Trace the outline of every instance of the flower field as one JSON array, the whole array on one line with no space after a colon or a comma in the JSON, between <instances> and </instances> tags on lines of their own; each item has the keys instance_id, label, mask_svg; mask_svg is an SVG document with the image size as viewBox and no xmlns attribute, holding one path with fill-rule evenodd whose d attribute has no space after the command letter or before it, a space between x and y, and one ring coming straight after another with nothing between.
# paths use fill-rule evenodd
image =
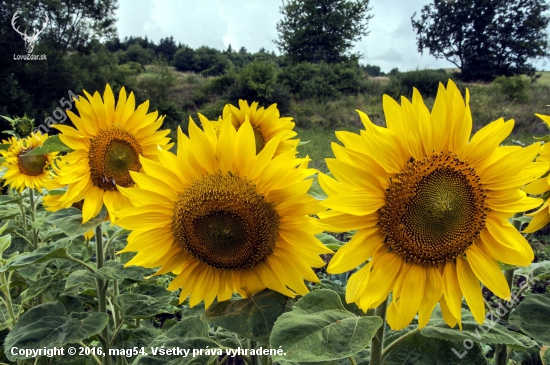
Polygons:
<instances>
[{"instance_id":1,"label":"flower field","mask_svg":"<svg viewBox=\"0 0 550 365\"><path fill-rule=\"evenodd\" d=\"M163 128L164 116L149 110L149 100L136 106L136 96L122 88L117 96L109 87L74 97L67 113L70 124L54 124L48 136L38 130L31 118L9 118L13 136L0 145L2 190L0 198L0 333L3 343L0 362L23 364L111 364L278 365L511 364L550 364L550 258L546 249L550 188L550 136L539 135L526 145L505 143L517 121L498 118L478 129L472 116L469 91L461 92L452 80L440 85L429 108L418 90L397 100L385 94L381 102L384 126L373 123L365 112L357 110L362 126L359 131L337 130L331 148L334 157L325 159L326 172L315 169L320 163L299 152L308 144L296 130L292 116L282 115L276 105L260 105L252 100L226 105L217 121L202 115L175 130ZM550 127L550 116L537 113L538 123Z\"/></svg>"}]
</instances>

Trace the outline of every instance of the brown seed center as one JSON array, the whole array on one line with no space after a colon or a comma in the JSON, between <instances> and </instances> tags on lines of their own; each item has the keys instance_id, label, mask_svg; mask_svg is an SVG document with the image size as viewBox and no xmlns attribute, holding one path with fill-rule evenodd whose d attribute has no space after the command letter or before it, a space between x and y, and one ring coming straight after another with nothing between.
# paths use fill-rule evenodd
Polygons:
<instances>
[{"instance_id":1,"label":"brown seed center","mask_svg":"<svg viewBox=\"0 0 550 365\"><path fill-rule=\"evenodd\" d=\"M463 254L479 235L485 226L486 213L488 208L485 202L486 197L480 179L473 168L450 152L444 152L418 160L411 161L406 168L393 179L387 197L387 202L381 211L381 228L387 236L387 242L394 251L402 255L407 260L423 265L436 265L452 260Z\"/></svg>"},{"instance_id":2,"label":"brown seed center","mask_svg":"<svg viewBox=\"0 0 550 365\"><path fill-rule=\"evenodd\" d=\"M199 260L210 266L227 270L234 270L251 268L265 260L268 255L272 253L278 234L278 226L279 218L274 208L257 193L254 186L238 177L231 175L209 175L190 185L180 196L176 204L172 227L174 236L186 251Z\"/></svg>"},{"instance_id":3,"label":"brown seed center","mask_svg":"<svg viewBox=\"0 0 550 365\"><path fill-rule=\"evenodd\" d=\"M26 175L31 176L37 176L43 173L48 163L48 158L44 155L25 155L23 154L18 156L18 163L20 172Z\"/></svg>"},{"instance_id":4,"label":"brown seed center","mask_svg":"<svg viewBox=\"0 0 550 365\"><path fill-rule=\"evenodd\" d=\"M106 190L116 191L116 185L124 187L128 187L134 184L129 172L132 171L138 171L142 168L138 156L143 153L141 147L133 135L126 131L116 128L102 131L92 140L89 155L89 163L91 174L91 179L94 185Z\"/></svg>"}]
</instances>

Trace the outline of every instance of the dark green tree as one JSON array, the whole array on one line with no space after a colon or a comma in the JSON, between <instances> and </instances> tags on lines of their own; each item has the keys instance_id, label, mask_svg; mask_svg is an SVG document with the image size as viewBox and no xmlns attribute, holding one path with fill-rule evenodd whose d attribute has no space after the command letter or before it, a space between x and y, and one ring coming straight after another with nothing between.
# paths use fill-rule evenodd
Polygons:
<instances>
[{"instance_id":1,"label":"dark green tree","mask_svg":"<svg viewBox=\"0 0 550 365\"><path fill-rule=\"evenodd\" d=\"M161 39L156 47L156 51L157 55L159 54L166 58L169 62L173 57L176 52L177 52L178 48L174 40L173 36L172 36Z\"/></svg>"},{"instance_id":2,"label":"dark green tree","mask_svg":"<svg viewBox=\"0 0 550 365\"><path fill-rule=\"evenodd\" d=\"M283 4L280 10L284 18L277 23L277 28L279 39L274 41L281 52L286 54L292 62L308 62L317 63L322 61L330 63L340 62L359 58L360 54L351 52L354 43L368 34L368 21L373 17L369 13L369 0L283 0Z\"/></svg>"},{"instance_id":3,"label":"dark green tree","mask_svg":"<svg viewBox=\"0 0 550 365\"><path fill-rule=\"evenodd\" d=\"M27 114L36 119L38 125L59 106L59 100L63 97L67 98L69 89L77 94L84 87L91 90L99 84L103 89L106 81L113 82L116 60L105 53L104 47L99 44L98 40L105 41L116 35L115 20L116 0L26 0L16 1L0 0L0 53L6 56L0 58L0 79L4 80L5 87L0 88L0 114L10 116ZM13 55L27 54L25 44L20 35L12 27L11 23L16 12L18 12L15 22L20 31L30 34L42 28L47 15L48 21L33 49L35 55L46 55L48 59L40 61L18 61L13 59ZM9 129L0 120L0 130Z\"/></svg>"},{"instance_id":4,"label":"dark green tree","mask_svg":"<svg viewBox=\"0 0 550 365\"><path fill-rule=\"evenodd\" d=\"M491 80L500 75L508 76L522 74L533 76L536 68L528 61L538 58L548 56L548 36L546 30L549 23L549 16L545 13L549 8L548 2L541 0L471 0L449 1L434 0L432 4L424 6L418 20L415 13L411 19L413 27L416 31L419 53L428 48L430 54L437 58L446 59L461 69L461 79L466 80Z\"/></svg>"}]
</instances>

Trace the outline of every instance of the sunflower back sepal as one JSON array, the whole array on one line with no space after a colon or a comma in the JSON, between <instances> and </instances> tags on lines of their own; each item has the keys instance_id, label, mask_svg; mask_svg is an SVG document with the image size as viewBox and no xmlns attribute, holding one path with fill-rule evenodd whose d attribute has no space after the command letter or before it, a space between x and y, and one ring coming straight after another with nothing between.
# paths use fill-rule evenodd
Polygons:
<instances>
[{"instance_id":1,"label":"sunflower back sepal","mask_svg":"<svg viewBox=\"0 0 550 365\"><path fill-rule=\"evenodd\" d=\"M273 361L280 360L303 362L318 362L336 360L351 357L364 349L366 344L371 341L376 331L383 323L382 318L375 316L364 316L360 317L346 310L338 293L327 289L319 289L305 295L297 301L291 312L283 313L276 322L270 340L271 349L284 349L285 354L273 356Z\"/></svg>"},{"instance_id":2,"label":"sunflower back sepal","mask_svg":"<svg viewBox=\"0 0 550 365\"><path fill-rule=\"evenodd\" d=\"M272 290L267 289L250 297L238 300L231 300L214 303L206 310L202 316L203 319L216 326L220 326L245 338L267 345L274 325L278 317L288 310L288 302L290 298L284 295Z\"/></svg>"}]
</instances>

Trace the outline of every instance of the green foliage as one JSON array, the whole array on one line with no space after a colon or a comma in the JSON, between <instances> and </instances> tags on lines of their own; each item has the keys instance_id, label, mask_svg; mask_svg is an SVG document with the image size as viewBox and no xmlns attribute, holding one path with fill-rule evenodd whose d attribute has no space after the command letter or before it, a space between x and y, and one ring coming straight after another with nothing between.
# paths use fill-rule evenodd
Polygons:
<instances>
[{"instance_id":1,"label":"green foliage","mask_svg":"<svg viewBox=\"0 0 550 365\"><path fill-rule=\"evenodd\" d=\"M335 360L351 356L363 350L366 344L370 342L375 332L382 324L380 317L359 317L345 309L339 295L334 291L323 289L319 289L308 294L297 301L292 311L281 315L275 324L270 342L272 348L282 347L285 351L285 356L275 356L276 360L312 362Z\"/></svg>"},{"instance_id":2,"label":"green foliage","mask_svg":"<svg viewBox=\"0 0 550 365\"><path fill-rule=\"evenodd\" d=\"M488 364L479 344L468 344L469 349L465 349L462 342L456 341L456 342L435 338L426 337L419 333L414 331L414 326L410 326L399 333L395 333L387 338L386 343L390 343L398 339L402 336L406 336L398 345L392 348L388 352L384 354L382 364L386 365L409 364L459 365L486 365Z\"/></svg>"},{"instance_id":3,"label":"green foliage","mask_svg":"<svg viewBox=\"0 0 550 365\"><path fill-rule=\"evenodd\" d=\"M298 100L312 99L322 101L332 100L342 95L355 94L367 89L367 84L365 80L364 75L357 63L353 62L338 64L331 64L323 63L315 64L307 62L303 62L298 64L288 66L283 69L279 76L280 82L289 88L290 92L293 93Z\"/></svg>"},{"instance_id":4,"label":"green foliage","mask_svg":"<svg viewBox=\"0 0 550 365\"><path fill-rule=\"evenodd\" d=\"M461 78L466 81L475 80L491 80L500 75L508 76L524 74L533 75L536 69L528 62L534 58L547 56L548 38L546 31L550 18L546 12L550 7L546 1L540 0L515 1L494 0L490 1L480 0L468 0L464 1L435 1L431 4L424 6L419 19L415 19L416 13L412 18L412 26L416 29L418 49L421 53L426 47L430 54L438 58L445 58L461 69Z\"/></svg>"},{"instance_id":5,"label":"green foliage","mask_svg":"<svg viewBox=\"0 0 550 365\"><path fill-rule=\"evenodd\" d=\"M306 62L317 63L322 61L331 63L344 61L360 57L350 52L354 42L358 41L363 36L368 34L367 28L368 22L372 17L369 13L369 0L352 1L348 0L289 0L283 2L280 11L284 18L277 23L279 39L275 41L280 51L288 56L292 62Z\"/></svg>"},{"instance_id":6,"label":"green foliage","mask_svg":"<svg viewBox=\"0 0 550 365\"><path fill-rule=\"evenodd\" d=\"M282 294L269 290L265 290L249 298L222 302L214 304L207 309L204 314L204 318L214 325L219 326L246 338L266 344L269 344L270 335L276 320L281 315L287 310L288 303L290 299Z\"/></svg>"},{"instance_id":7,"label":"green foliage","mask_svg":"<svg viewBox=\"0 0 550 365\"><path fill-rule=\"evenodd\" d=\"M496 88L499 93L505 100L519 102L526 102L529 98L529 81L528 81L520 76L498 76L493 82L494 87Z\"/></svg>"},{"instance_id":8,"label":"green foliage","mask_svg":"<svg viewBox=\"0 0 550 365\"><path fill-rule=\"evenodd\" d=\"M241 91L244 93L243 98L265 101L271 98L276 80L277 72L273 64L256 60L244 67L239 76L239 81L241 85Z\"/></svg>"},{"instance_id":9,"label":"green foliage","mask_svg":"<svg viewBox=\"0 0 550 365\"><path fill-rule=\"evenodd\" d=\"M54 152L69 152L73 150L65 145L60 139L58 135L54 135L47 138L43 145L35 148L24 155L42 155Z\"/></svg>"},{"instance_id":10,"label":"green foliage","mask_svg":"<svg viewBox=\"0 0 550 365\"><path fill-rule=\"evenodd\" d=\"M140 64L143 66L149 64L152 60L154 56L154 52L150 49L145 49L138 44L134 44L129 46L126 52L125 62L135 62Z\"/></svg>"},{"instance_id":11,"label":"green foliage","mask_svg":"<svg viewBox=\"0 0 550 365\"><path fill-rule=\"evenodd\" d=\"M20 349L32 349L60 347L70 343L76 343L99 333L107 324L109 318L107 314L95 312L78 313L74 312L68 316L63 305L59 302L53 302L39 305L24 313L5 339L4 346L9 349L16 347ZM26 359L25 355L13 354L8 350L5 354L12 361Z\"/></svg>"},{"instance_id":12,"label":"green foliage","mask_svg":"<svg viewBox=\"0 0 550 365\"><path fill-rule=\"evenodd\" d=\"M514 312L513 311L510 317L510 322L516 325L525 333L534 339L542 343L550 343L550 323L547 318L550 318L550 294L545 295L529 295L522 301Z\"/></svg>"},{"instance_id":13,"label":"green foliage","mask_svg":"<svg viewBox=\"0 0 550 365\"><path fill-rule=\"evenodd\" d=\"M184 45L174 54L172 64L177 70L186 72L187 71L195 71L194 60L194 50L188 46Z\"/></svg>"},{"instance_id":14,"label":"green foliage","mask_svg":"<svg viewBox=\"0 0 550 365\"><path fill-rule=\"evenodd\" d=\"M374 77L383 75L379 66L367 64L368 65L362 66L362 67L365 72L370 76Z\"/></svg>"},{"instance_id":15,"label":"green foliage","mask_svg":"<svg viewBox=\"0 0 550 365\"><path fill-rule=\"evenodd\" d=\"M398 73L394 76L390 78L390 82L387 88L387 93L391 96L397 99L402 95L411 98L412 96L413 88L417 89L423 97L435 97L440 83L446 85L451 76L442 69L438 70L420 70Z\"/></svg>"}]
</instances>

